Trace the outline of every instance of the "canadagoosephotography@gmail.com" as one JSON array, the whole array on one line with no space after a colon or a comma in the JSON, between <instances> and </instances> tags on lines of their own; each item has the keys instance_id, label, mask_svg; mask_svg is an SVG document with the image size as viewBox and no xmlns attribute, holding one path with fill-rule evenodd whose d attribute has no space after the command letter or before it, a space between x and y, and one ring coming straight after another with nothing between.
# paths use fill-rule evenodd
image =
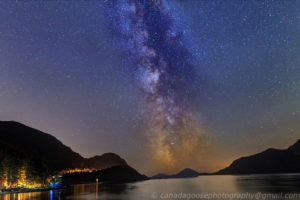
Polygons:
<instances>
[{"instance_id":1,"label":"canadagoosephotography@gmail.com","mask_svg":"<svg viewBox=\"0 0 300 200\"><path fill-rule=\"evenodd\" d=\"M152 199L167 199L165 200L174 199L181 199L188 200L197 199L214 200L221 199L225 200L229 199L231 200L235 199L256 200L269 200L276 199L280 200L285 199L300 199L300 193L266 193L258 192L252 193L248 192L242 193L218 193L214 192L210 193L186 193L182 192L174 193L161 193L153 192L151 195Z\"/></svg>"}]
</instances>

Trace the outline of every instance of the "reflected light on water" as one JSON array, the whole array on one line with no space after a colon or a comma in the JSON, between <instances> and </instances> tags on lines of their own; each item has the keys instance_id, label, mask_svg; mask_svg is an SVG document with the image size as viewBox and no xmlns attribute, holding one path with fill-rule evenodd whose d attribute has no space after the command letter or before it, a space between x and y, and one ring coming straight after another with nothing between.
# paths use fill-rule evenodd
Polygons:
<instances>
[{"instance_id":1,"label":"reflected light on water","mask_svg":"<svg viewBox=\"0 0 300 200\"><path fill-rule=\"evenodd\" d=\"M196 178L184 179L174 179L152 180L134 183L113 185L95 184L84 184L72 186L66 189L35 192L10 194L0 195L0 200L61 200L65 199L72 200L93 200L98 199L105 200L112 199L125 200L129 199L134 200L150 200L161 199L159 195L169 193L195 193L199 194L216 193L243 193L247 192L252 193L258 192L267 193L299 193L300 189L300 174L283 174L270 175L255 175L233 176L229 175L219 176L200 176Z\"/></svg>"}]
</instances>

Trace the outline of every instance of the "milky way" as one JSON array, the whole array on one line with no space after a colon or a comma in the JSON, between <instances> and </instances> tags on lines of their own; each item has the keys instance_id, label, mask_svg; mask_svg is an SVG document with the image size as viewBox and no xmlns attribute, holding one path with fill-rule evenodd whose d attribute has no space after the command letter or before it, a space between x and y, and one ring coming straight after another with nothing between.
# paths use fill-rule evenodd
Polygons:
<instances>
[{"instance_id":1,"label":"milky way","mask_svg":"<svg viewBox=\"0 0 300 200\"><path fill-rule=\"evenodd\" d=\"M180 164L188 164L201 149L202 131L198 119L189 107L191 100L194 95L193 85L195 76L194 67L191 60L191 55L183 45L183 35L181 31L176 28L172 20L172 16L164 5L163 1L122 1L110 2L110 14L113 24L114 31L120 39L119 45L128 59L128 66L134 73L140 84L141 89L145 97L145 113L144 117L147 121L146 134L150 148L150 155L160 165L172 166Z\"/></svg>"},{"instance_id":2,"label":"milky way","mask_svg":"<svg viewBox=\"0 0 300 200\"><path fill-rule=\"evenodd\" d=\"M214 172L229 165L236 158L257 153L271 147L285 148L299 139L300 127L300 0L270 1L253 0L249 1L190 0L139 1L119 0L105 0L101 1L0 1L0 120L14 120L51 134L87 158L107 152L114 152L120 155L131 165L139 171L148 175L161 172L170 173L188 166L200 172Z\"/></svg>"}]
</instances>

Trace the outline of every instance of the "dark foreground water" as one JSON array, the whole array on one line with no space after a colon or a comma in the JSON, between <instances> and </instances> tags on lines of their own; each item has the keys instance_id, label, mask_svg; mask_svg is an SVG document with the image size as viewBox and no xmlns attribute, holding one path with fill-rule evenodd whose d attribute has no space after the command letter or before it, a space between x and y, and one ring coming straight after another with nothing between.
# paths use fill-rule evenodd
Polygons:
<instances>
[{"instance_id":1,"label":"dark foreground water","mask_svg":"<svg viewBox=\"0 0 300 200\"><path fill-rule=\"evenodd\" d=\"M21 200L29 199L38 200L74 199L79 200L91 199L114 200L151 200L160 199L164 200L173 199L264 199L300 199L300 174L281 174L279 175L267 175L223 176L201 176L196 178L184 179L176 179L152 180L129 184L105 186L100 184L78 185L73 186L67 189L59 190L37 192L13 194L0 195L0 199L8 200L12 199Z\"/></svg>"}]
</instances>

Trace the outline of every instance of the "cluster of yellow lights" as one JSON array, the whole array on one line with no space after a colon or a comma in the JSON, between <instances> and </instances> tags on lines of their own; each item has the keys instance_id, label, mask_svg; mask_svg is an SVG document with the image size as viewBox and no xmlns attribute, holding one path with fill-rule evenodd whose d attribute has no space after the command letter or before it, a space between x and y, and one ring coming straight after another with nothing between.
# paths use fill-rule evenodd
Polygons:
<instances>
[{"instance_id":1,"label":"cluster of yellow lights","mask_svg":"<svg viewBox=\"0 0 300 200\"><path fill-rule=\"evenodd\" d=\"M12 181L12 175L10 175L6 173L4 173L0 180L0 187L9 188L33 188L44 187L48 185L46 183L42 184L43 183L38 183L35 181L29 181L27 175L26 177L26 172L25 167L21 167L17 170L17 174L14 174L15 180L16 181ZM52 177L49 177L46 182L49 182L51 178Z\"/></svg>"},{"instance_id":2,"label":"cluster of yellow lights","mask_svg":"<svg viewBox=\"0 0 300 200\"><path fill-rule=\"evenodd\" d=\"M26 175L26 171L25 167L22 167L17 170L17 174L14 174L14 176L16 180L14 181L13 182L10 174L4 173L4 175L0 177L0 187L9 188L35 188L48 186L47 182L48 183L49 183L52 177L49 177L46 182L47 183L41 184L43 183L38 183L35 181L29 181L27 176ZM69 169L61 171L59 174L60 175L76 173L90 173L96 171L96 169L84 168L77 168L73 169Z\"/></svg>"},{"instance_id":3,"label":"cluster of yellow lights","mask_svg":"<svg viewBox=\"0 0 300 200\"><path fill-rule=\"evenodd\" d=\"M77 173L90 173L96 171L96 169L84 168L80 169L82 168L77 168L73 169L68 169L61 171L60 175L68 174Z\"/></svg>"}]
</instances>

